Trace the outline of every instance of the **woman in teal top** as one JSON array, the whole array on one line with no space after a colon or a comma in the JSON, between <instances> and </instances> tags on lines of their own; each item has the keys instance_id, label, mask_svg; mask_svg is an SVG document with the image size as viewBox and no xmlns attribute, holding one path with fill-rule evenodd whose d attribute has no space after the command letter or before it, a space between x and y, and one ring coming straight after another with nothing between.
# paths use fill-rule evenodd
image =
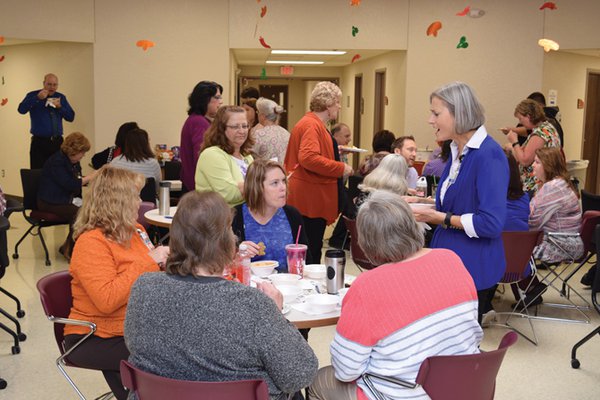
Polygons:
<instances>
[{"instance_id":1,"label":"woman in teal top","mask_svg":"<svg viewBox=\"0 0 600 400\"><path fill-rule=\"evenodd\" d=\"M244 109L237 106L223 106L218 110L214 120L207 131L196 168L195 187L197 191L212 191L220 194L231 207L240 204L244 201L243 196L244 180L248 167L253 161L250 151L255 143L249 134L249 127Z\"/></svg>"}]
</instances>

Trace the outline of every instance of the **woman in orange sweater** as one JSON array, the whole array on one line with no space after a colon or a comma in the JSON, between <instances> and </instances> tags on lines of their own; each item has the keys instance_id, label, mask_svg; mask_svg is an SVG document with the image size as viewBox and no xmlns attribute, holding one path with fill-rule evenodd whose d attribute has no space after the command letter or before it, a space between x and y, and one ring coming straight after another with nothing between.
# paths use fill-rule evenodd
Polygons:
<instances>
[{"instance_id":1,"label":"woman in orange sweater","mask_svg":"<svg viewBox=\"0 0 600 400\"><path fill-rule=\"evenodd\" d=\"M139 193L145 182L143 176L127 170L104 166L91 186L91 194L80 210L74 225L75 245L70 265L71 283L73 302L69 318L94 322L97 327L96 331L70 354L69 360L79 366L102 371L109 386L118 400L127 399L127 393L121 382L119 370L120 360L128 358L129 354L124 341L124 319L131 286L142 273L159 271L159 265L165 262L169 251L168 247L153 247L143 227L136 222L140 202ZM85 327L67 325L65 329L65 348L72 348L89 330Z\"/></svg>"},{"instance_id":2,"label":"woman in orange sweater","mask_svg":"<svg viewBox=\"0 0 600 400\"><path fill-rule=\"evenodd\" d=\"M337 144L325 124L338 118L338 113L341 108L340 101L342 93L338 86L330 82L319 82L312 91L310 101L310 110L293 128L286 153L285 164L289 179L289 189L288 204L298 209L303 217L304 223L304 230L308 237L310 254L313 258L306 263L320 263L323 237L326 225L334 223L338 216L341 208L340 190L342 186L341 178L352 174L352 167L340 161Z\"/></svg>"}]
</instances>

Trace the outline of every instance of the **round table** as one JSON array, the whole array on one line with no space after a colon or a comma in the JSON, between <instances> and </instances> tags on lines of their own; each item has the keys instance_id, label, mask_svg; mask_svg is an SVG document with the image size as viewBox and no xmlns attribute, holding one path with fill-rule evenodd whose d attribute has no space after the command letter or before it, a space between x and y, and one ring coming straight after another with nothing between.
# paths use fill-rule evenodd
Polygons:
<instances>
[{"instance_id":1,"label":"round table","mask_svg":"<svg viewBox=\"0 0 600 400\"><path fill-rule=\"evenodd\" d=\"M159 215L159 210L158 208L147 211L144 215L144 218L148 223L152 225L166 228L170 228L172 221L174 215L177 210L176 206L170 208L169 215L167 216Z\"/></svg>"},{"instance_id":2,"label":"round table","mask_svg":"<svg viewBox=\"0 0 600 400\"><path fill-rule=\"evenodd\" d=\"M339 319L340 315L340 309L336 309L334 312L325 314L317 315L310 315L291 308L290 312L284 316L291 322L299 329L313 328L334 325L336 325Z\"/></svg>"}]
</instances>

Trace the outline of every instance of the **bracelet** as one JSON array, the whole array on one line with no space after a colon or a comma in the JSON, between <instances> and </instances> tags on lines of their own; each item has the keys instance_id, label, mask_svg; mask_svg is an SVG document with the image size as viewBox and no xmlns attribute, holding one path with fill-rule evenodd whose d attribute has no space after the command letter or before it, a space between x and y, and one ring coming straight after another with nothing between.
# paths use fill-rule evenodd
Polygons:
<instances>
[{"instance_id":1,"label":"bracelet","mask_svg":"<svg viewBox=\"0 0 600 400\"><path fill-rule=\"evenodd\" d=\"M451 212L447 212L443 222L442 227L445 229L449 229L447 228L451 227L451 218L453 214Z\"/></svg>"},{"instance_id":2,"label":"bracelet","mask_svg":"<svg viewBox=\"0 0 600 400\"><path fill-rule=\"evenodd\" d=\"M513 148L517 146L518 145L520 145L518 141L514 143L512 143L512 146Z\"/></svg>"}]
</instances>

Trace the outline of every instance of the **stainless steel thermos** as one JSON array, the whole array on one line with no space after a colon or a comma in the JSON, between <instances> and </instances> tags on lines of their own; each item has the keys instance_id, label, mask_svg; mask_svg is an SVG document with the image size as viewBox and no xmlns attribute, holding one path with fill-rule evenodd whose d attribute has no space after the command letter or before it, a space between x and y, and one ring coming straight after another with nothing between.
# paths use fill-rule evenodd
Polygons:
<instances>
[{"instance_id":1,"label":"stainless steel thermos","mask_svg":"<svg viewBox=\"0 0 600 400\"><path fill-rule=\"evenodd\" d=\"M344 250L331 249L326 251L325 255L326 275L326 283L327 293L332 294L337 294L340 289L344 288L344 279L346 258Z\"/></svg>"},{"instance_id":2,"label":"stainless steel thermos","mask_svg":"<svg viewBox=\"0 0 600 400\"><path fill-rule=\"evenodd\" d=\"M170 190L171 182L161 181L159 184L159 215L164 216L168 216L170 212Z\"/></svg>"}]
</instances>

